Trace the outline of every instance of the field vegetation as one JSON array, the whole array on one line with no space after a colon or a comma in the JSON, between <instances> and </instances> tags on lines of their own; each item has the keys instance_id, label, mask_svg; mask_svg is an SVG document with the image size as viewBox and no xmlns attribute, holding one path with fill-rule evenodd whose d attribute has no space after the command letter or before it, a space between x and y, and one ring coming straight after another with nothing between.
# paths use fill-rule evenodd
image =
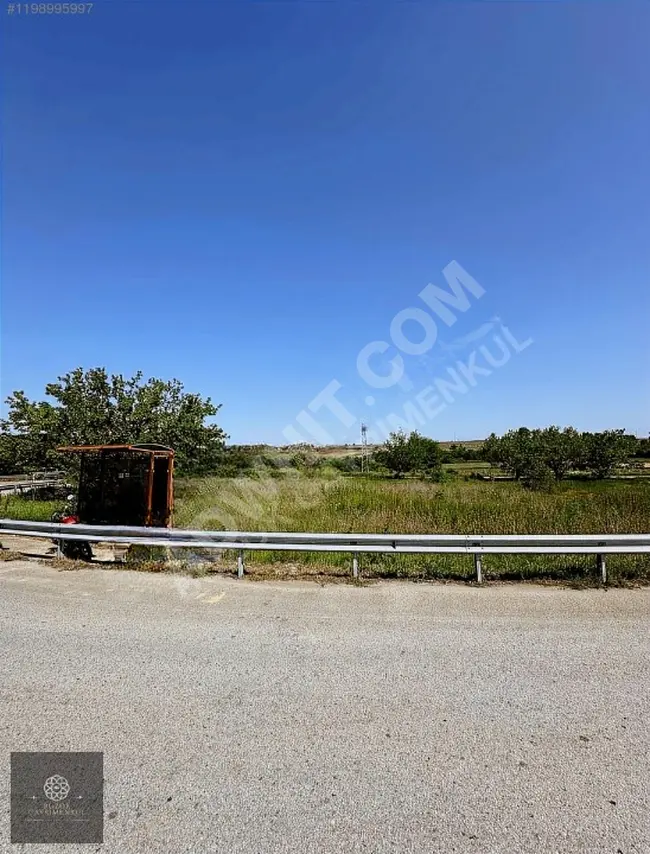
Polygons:
<instances>
[{"instance_id":1,"label":"field vegetation","mask_svg":"<svg viewBox=\"0 0 650 854\"><path fill-rule=\"evenodd\" d=\"M62 506L62 500L41 500L23 497L16 495L8 495L4 496L0 496L0 518L25 520L32 521L50 521L52 514Z\"/></svg>"},{"instance_id":2,"label":"field vegetation","mask_svg":"<svg viewBox=\"0 0 650 854\"><path fill-rule=\"evenodd\" d=\"M363 449L354 445L319 447L307 444L282 447L228 445L226 433L214 422L221 406L196 393L186 392L180 381L109 374L104 368L76 369L45 385L45 400L31 400L19 389L7 397L7 417L0 420L0 476L63 469L70 484L78 477L78 461L56 449L71 444L154 442L175 448L177 472L175 525L207 529L412 533L632 533L650 530L650 439L633 437L621 429L593 433L552 426L542 429L520 428L472 442L437 442L416 432L391 434L383 445ZM360 556L365 576L466 577L472 572L468 556ZM594 559L557 556L487 556L486 575L499 578L540 577L582 577L593 568ZM62 501L40 501L15 495L0 497L1 517L48 521ZM302 553L282 556L282 561L321 567L329 574L349 574L350 556ZM650 580L649 556L608 558L611 578ZM278 554L254 553L246 557L252 568L276 565Z\"/></svg>"},{"instance_id":3,"label":"field vegetation","mask_svg":"<svg viewBox=\"0 0 650 854\"><path fill-rule=\"evenodd\" d=\"M530 491L517 482L491 482L457 479L443 483L371 477L305 477L294 474L272 479L234 478L189 479L178 483L175 522L179 527L260 531L268 530L361 533L647 533L650 516L650 482L599 481L583 480L562 482L552 492ZM466 556L360 555L361 569L365 577L462 578L472 574L471 560ZM488 577L506 579L526 578L577 579L594 575L593 557L490 555L484 560ZM349 575L350 555L309 553L283 554L281 561L321 568L324 572ZM650 556L608 556L611 579L650 581ZM253 570L278 562L277 552L254 552L246 557Z\"/></svg>"}]
</instances>

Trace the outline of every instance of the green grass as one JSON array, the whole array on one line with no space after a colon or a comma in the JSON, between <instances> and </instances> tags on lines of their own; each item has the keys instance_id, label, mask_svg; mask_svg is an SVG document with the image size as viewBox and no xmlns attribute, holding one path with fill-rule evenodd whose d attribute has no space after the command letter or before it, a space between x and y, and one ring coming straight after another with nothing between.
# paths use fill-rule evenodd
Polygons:
<instances>
[{"instance_id":1,"label":"green grass","mask_svg":"<svg viewBox=\"0 0 650 854\"><path fill-rule=\"evenodd\" d=\"M650 481L565 481L550 493L525 491L518 483L456 480L436 485L422 481L338 476L332 471L309 477L292 472L277 478L209 478L176 480L175 526L217 530L367 533L647 533L650 529ZM595 579L595 560L592 556L488 555L483 559L486 578L506 580L537 579L578 583ZM400 577L416 579L442 578L461 579L473 576L472 558L464 555L359 555L362 576L374 578ZM247 568L261 578L276 572L279 564L293 568L288 574L307 574L317 577L350 577L350 554L250 552L246 556ZM16 495L0 499L0 518L47 521L62 502L30 500ZM611 583L650 582L650 556L611 555L607 560ZM234 565L234 555L226 555L225 566Z\"/></svg>"},{"instance_id":2,"label":"green grass","mask_svg":"<svg viewBox=\"0 0 650 854\"><path fill-rule=\"evenodd\" d=\"M310 478L290 476L265 480L209 478L178 482L175 521L178 527L261 531L268 530L363 533L645 533L650 529L650 482L566 481L550 493L531 492L512 482L455 481L438 485L414 480L403 481L329 477ZM594 557L491 555L485 557L486 577L503 579L542 578L550 580L578 581L594 574ZM472 562L468 556L360 555L362 574L373 577L464 578L472 574ZM608 567L612 581L650 581L650 556L608 556ZM281 560L337 572L350 565L349 554L284 553ZM250 566L278 561L278 552L250 552L245 559Z\"/></svg>"},{"instance_id":3,"label":"green grass","mask_svg":"<svg viewBox=\"0 0 650 854\"><path fill-rule=\"evenodd\" d=\"M450 472L455 472L459 475L465 477L474 472L478 472L484 475L499 475L503 473L496 468L491 466L489 462L475 461L458 461L460 462L443 463L443 470Z\"/></svg>"},{"instance_id":4,"label":"green grass","mask_svg":"<svg viewBox=\"0 0 650 854\"><path fill-rule=\"evenodd\" d=\"M63 502L54 500L49 501L35 500L13 495L0 497L0 518L35 521L50 521L53 512L61 507Z\"/></svg>"}]
</instances>

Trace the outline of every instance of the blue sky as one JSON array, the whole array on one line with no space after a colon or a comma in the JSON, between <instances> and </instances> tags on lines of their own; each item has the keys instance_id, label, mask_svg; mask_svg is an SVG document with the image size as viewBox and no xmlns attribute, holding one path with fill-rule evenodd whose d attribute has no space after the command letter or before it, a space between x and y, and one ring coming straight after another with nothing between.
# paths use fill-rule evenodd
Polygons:
<instances>
[{"instance_id":1,"label":"blue sky","mask_svg":"<svg viewBox=\"0 0 650 854\"><path fill-rule=\"evenodd\" d=\"M41 397L45 383L79 365L172 378L224 405L219 420L235 442L284 442L282 430L334 378L343 386L337 396L357 420L348 430L329 416L321 424L335 440L356 441L359 423L398 413L457 358L469 358L473 344L443 349L497 317L519 341L534 341L419 428L438 439L475 438L521 425L571 424L585 430L620 426L646 435L650 430L648 399L650 73L646 58L650 5L571 3L117 2L97 2L89 16L7 16L3 22L3 72L2 397L17 388ZM427 308L417 294L430 282L448 290L442 270L455 259L486 291L448 328L438 321L438 341L424 357L403 355L410 388L370 389L356 373L357 354L370 341L385 340L391 347L373 362L378 373L397 352L390 339L391 319L404 308ZM406 324L405 335L417 341L423 330Z\"/></svg>"}]
</instances>

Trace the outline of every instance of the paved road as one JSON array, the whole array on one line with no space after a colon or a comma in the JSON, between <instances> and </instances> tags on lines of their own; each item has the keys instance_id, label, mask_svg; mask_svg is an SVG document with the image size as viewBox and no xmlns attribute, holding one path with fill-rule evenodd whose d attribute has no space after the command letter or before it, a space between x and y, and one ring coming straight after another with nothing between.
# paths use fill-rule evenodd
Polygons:
<instances>
[{"instance_id":1,"label":"paved road","mask_svg":"<svg viewBox=\"0 0 650 854\"><path fill-rule=\"evenodd\" d=\"M103 750L105 759L105 852L265 853L270 852L482 852L595 852L647 854L650 849L649 621L650 590L577 591L528 586L469 587L388 583L364 588L175 578L103 569L63 572L32 562L0 563L1 729L4 754L0 796L7 803L9 750ZM0 850L9 851L8 814L3 809Z\"/></svg>"}]
</instances>

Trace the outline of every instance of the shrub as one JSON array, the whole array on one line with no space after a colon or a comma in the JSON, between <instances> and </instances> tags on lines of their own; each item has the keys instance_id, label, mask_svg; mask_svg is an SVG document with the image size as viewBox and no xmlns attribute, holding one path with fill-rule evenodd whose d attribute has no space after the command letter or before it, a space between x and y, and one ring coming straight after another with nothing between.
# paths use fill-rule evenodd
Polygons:
<instances>
[{"instance_id":1,"label":"shrub","mask_svg":"<svg viewBox=\"0 0 650 854\"><path fill-rule=\"evenodd\" d=\"M551 491L556 480L555 474L551 468L539 458L534 458L521 474L521 481L524 486L532 490L545 491Z\"/></svg>"},{"instance_id":2,"label":"shrub","mask_svg":"<svg viewBox=\"0 0 650 854\"><path fill-rule=\"evenodd\" d=\"M346 473L355 473L361 471L362 458L358 455L352 455L348 456L331 458L329 461L330 465L339 471Z\"/></svg>"}]
</instances>

